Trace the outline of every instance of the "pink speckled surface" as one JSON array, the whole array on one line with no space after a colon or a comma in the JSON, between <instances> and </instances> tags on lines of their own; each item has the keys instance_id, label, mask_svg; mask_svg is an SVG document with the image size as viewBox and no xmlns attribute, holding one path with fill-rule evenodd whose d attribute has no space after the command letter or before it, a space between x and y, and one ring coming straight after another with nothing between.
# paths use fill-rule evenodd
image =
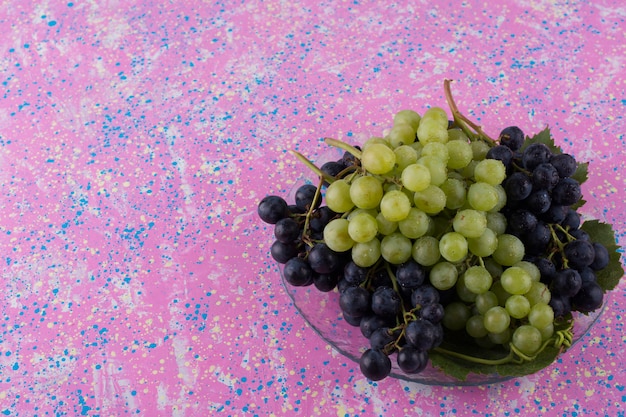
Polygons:
<instances>
[{"instance_id":1,"label":"pink speckled surface","mask_svg":"<svg viewBox=\"0 0 626 417\"><path fill-rule=\"evenodd\" d=\"M0 1L0 275L4 286L0 298L0 415L17 416L342 416L477 415L623 416L626 410L624 320L626 301L623 283L617 288L601 320L581 342L549 368L534 375L494 385L469 388L427 386L390 379L373 384L362 377L354 363L332 350L303 322L281 286L277 267L268 255L272 231L256 217L256 202L266 194L286 194L303 168L286 151L294 148L314 158L325 150L319 140L327 135L350 141L388 128L394 111L409 107L421 112L430 105L444 105L442 80L450 77L459 107L493 134L511 123L531 134L551 125L557 142L568 152L591 163L584 214L615 224L620 245L626 244L623 164L626 99L626 6L620 0L580 1L523 0L501 6L474 0L462 2L316 2L252 1L224 2Z\"/></svg>"}]
</instances>

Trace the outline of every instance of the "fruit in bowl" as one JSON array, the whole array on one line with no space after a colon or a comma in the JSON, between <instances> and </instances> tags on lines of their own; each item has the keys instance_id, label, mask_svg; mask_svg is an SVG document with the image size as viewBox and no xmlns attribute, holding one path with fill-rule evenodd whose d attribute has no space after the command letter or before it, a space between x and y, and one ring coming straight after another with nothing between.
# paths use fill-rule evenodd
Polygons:
<instances>
[{"instance_id":1,"label":"fruit in bowl","mask_svg":"<svg viewBox=\"0 0 626 417\"><path fill-rule=\"evenodd\" d=\"M273 227L275 240L270 255L281 265L282 278L289 288L312 288L321 293L333 293L341 318L369 340L351 352L365 377L378 381L390 375L418 375L433 367L462 382L470 373L511 377L533 373L549 365L575 341L574 325L588 317L597 317L606 297L624 275L612 226L595 220L583 220L578 210L584 203L580 185L587 179L587 166L556 146L547 129L529 138L516 126L505 127L495 141L457 110L447 79L443 86L453 119L440 107L431 107L421 114L409 109L396 113L391 130L383 137L373 137L358 147L331 138L325 141L342 154L318 167L301 154L293 152L319 180L298 185L291 205L282 196L266 196L258 204L258 216Z\"/></svg>"}]
</instances>

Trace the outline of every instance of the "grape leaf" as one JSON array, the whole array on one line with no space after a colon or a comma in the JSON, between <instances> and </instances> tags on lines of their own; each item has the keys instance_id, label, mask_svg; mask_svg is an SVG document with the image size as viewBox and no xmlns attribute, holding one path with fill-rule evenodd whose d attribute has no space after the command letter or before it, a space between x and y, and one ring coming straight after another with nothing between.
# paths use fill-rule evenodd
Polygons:
<instances>
[{"instance_id":1,"label":"grape leaf","mask_svg":"<svg viewBox=\"0 0 626 417\"><path fill-rule=\"evenodd\" d=\"M606 268L596 272L597 280L598 284L606 291L612 290L618 285L620 280L624 275L624 270L621 261L620 247L616 243L615 233L610 224L604 223L597 220L587 220L582 224L580 228L589 234L592 242L598 242L605 246L609 253L609 263Z\"/></svg>"}]
</instances>

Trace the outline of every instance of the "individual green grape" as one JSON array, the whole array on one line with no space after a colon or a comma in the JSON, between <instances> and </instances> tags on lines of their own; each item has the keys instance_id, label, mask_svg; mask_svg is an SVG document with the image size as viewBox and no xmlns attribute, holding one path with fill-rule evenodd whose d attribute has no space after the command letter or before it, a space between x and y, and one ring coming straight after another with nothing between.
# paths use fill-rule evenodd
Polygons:
<instances>
[{"instance_id":1,"label":"individual green grape","mask_svg":"<svg viewBox=\"0 0 626 417\"><path fill-rule=\"evenodd\" d=\"M513 266L522 268L523 269L528 273L531 278L532 282L539 282L541 277L541 274L539 269L534 263L527 261L522 260L522 261L515 263Z\"/></svg>"},{"instance_id":2,"label":"individual green grape","mask_svg":"<svg viewBox=\"0 0 626 417\"><path fill-rule=\"evenodd\" d=\"M488 332L497 334L505 331L509 327L510 323L510 317L506 309L500 306L495 306L486 311L483 318L484 327L486 328Z\"/></svg>"},{"instance_id":3,"label":"individual green grape","mask_svg":"<svg viewBox=\"0 0 626 417\"><path fill-rule=\"evenodd\" d=\"M470 267L463 273L464 283L468 290L475 294L481 294L487 292L491 287L493 280L492 276L485 267L479 265L475 265Z\"/></svg>"},{"instance_id":4,"label":"individual green grape","mask_svg":"<svg viewBox=\"0 0 626 417\"><path fill-rule=\"evenodd\" d=\"M422 236L413 242L412 253L412 258L421 265L428 267L436 264L440 260L439 244L439 240L432 236Z\"/></svg>"},{"instance_id":5,"label":"individual green grape","mask_svg":"<svg viewBox=\"0 0 626 417\"><path fill-rule=\"evenodd\" d=\"M490 291L491 291L497 296L498 300L498 305L504 307L506 303L506 300L512 295L503 289L502 282L499 280L494 282Z\"/></svg>"},{"instance_id":6,"label":"individual green grape","mask_svg":"<svg viewBox=\"0 0 626 417\"><path fill-rule=\"evenodd\" d=\"M469 142L469 139L465 133L459 128L451 128L453 129L448 129L448 133L449 141L458 140L464 141L465 142Z\"/></svg>"},{"instance_id":7,"label":"individual green grape","mask_svg":"<svg viewBox=\"0 0 626 417\"><path fill-rule=\"evenodd\" d=\"M363 150L370 146L374 144L381 144L387 147L391 147L389 143L385 138L381 137L373 136L375 137L371 137L366 141L364 142L362 146L362 150Z\"/></svg>"},{"instance_id":8,"label":"individual green grape","mask_svg":"<svg viewBox=\"0 0 626 417\"><path fill-rule=\"evenodd\" d=\"M493 212L498 212L505 206L507 201L507 196L504 187L500 184L493 186L498 195L498 201L496 205L489 211Z\"/></svg>"},{"instance_id":9,"label":"individual green grape","mask_svg":"<svg viewBox=\"0 0 626 417\"><path fill-rule=\"evenodd\" d=\"M465 277L466 276L462 275L458 277L455 287L456 293L459 299L464 302L469 304L474 303L477 296L477 294L473 292L468 289L465 283Z\"/></svg>"},{"instance_id":10,"label":"individual green grape","mask_svg":"<svg viewBox=\"0 0 626 417\"><path fill-rule=\"evenodd\" d=\"M513 332L511 343L521 352L526 355L531 356L535 355L539 350L542 344L542 334L538 329L530 325L522 325Z\"/></svg>"},{"instance_id":11,"label":"individual green grape","mask_svg":"<svg viewBox=\"0 0 626 417\"><path fill-rule=\"evenodd\" d=\"M447 127L442 127L437 120L430 119L426 119L423 117L418 127L417 132L417 136L420 142L425 143L433 142L446 143L448 140L448 134Z\"/></svg>"},{"instance_id":12,"label":"individual green grape","mask_svg":"<svg viewBox=\"0 0 626 417\"><path fill-rule=\"evenodd\" d=\"M381 255L380 242L376 237L367 242L359 242L354 244L351 251L351 257L354 263L359 266L365 268L369 267L373 265L377 262Z\"/></svg>"},{"instance_id":13,"label":"individual green grape","mask_svg":"<svg viewBox=\"0 0 626 417\"><path fill-rule=\"evenodd\" d=\"M326 190L325 197L326 205L332 210L337 213L343 213L347 212L353 208L354 204L350 196L350 185L344 179L339 179L330 184Z\"/></svg>"},{"instance_id":14,"label":"individual green grape","mask_svg":"<svg viewBox=\"0 0 626 417\"><path fill-rule=\"evenodd\" d=\"M472 337L478 339L487 336L488 332L484 326L484 319L482 315L474 315L467 320L465 329L468 334Z\"/></svg>"},{"instance_id":15,"label":"individual green grape","mask_svg":"<svg viewBox=\"0 0 626 417\"><path fill-rule=\"evenodd\" d=\"M501 184L506 177L506 169L502 161L495 159L483 159L477 163L474 169L474 178L476 182L483 182L493 186L496 185Z\"/></svg>"},{"instance_id":16,"label":"individual green grape","mask_svg":"<svg viewBox=\"0 0 626 417\"><path fill-rule=\"evenodd\" d=\"M463 177L469 179L473 178L474 174L474 169L478 162L474 160L473 160L465 166L466 167L460 169L459 172Z\"/></svg>"},{"instance_id":17,"label":"individual green grape","mask_svg":"<svg viewBox=\"0 0 626 417\"><path fill-rule=\"evenodd\" d=\"M401 177L401 181L404 187L414 192L422 191L426 189L431 183L431 177L430 170L424 165L416 163L408 166L402 171Z\"/></svg>"},{"instance_id":18,"label":"individual green grape","mask_svg":"<svg viewBox=\"0 0 626 417\"><path fill-rule=\"evenodd\" d=\"M380 203L380 211L387 220L397 222L405 219L408 215L412 205L410 199L401 191L395 189L384 194Z\"/></svg>"},{"instance_id":19,"label":"individual green grape","mask_svg":"<svg viewBox=\"0 0 626 417\"><path fill-rule=\"evenodd\" d=\"M483 315L491 308L499 305L498 298L494 292L490 291L485 292L477 295L475 301L475 305L479 314Z\"/></svg>"},{"instance_id":20,"label":"individual green grape","mask_svg":"<svg viewBox=\"0 0 626 417\"><path fill-rule=\"evenodd\" d=\"M409 145L415 141L416 137L416 131L410 125L406 124L394 124L394 125L389 132L388 136L388 140L392 148L396 148L403 145Z\"/></svg>"},{"instance_id":21,"label":"individual green grape","mask_svg":"<svg viewBox=\"0 0 626 417\"><path fill-rule=\"evenodd\" d=\"M385 218L382 213L378 213L376 217L378 228L379 233L383 235L388 235L396 231L399 223L390 221Z\"/></svg>"},{"instance_id":22,"label":"individual green grape","mask_svg":"<svg viewBox=\"0 0 626 417\"><path fill-rule=\"evenodd\" d=\"M483 211L490 211L499 203L499 195L497 190L493 186L483 182L477 182L472 184L471 184L467 192L467 201L473 209Z\"/></svg>"},{"instance_id":23,"label":"individual green grape","mask_svg":"<svg viewBox=\"0 0 626 417\"><path fill-rule=\"evenodd\" d=\"M423 144L421 142L417 141L409 145L409 146L415 150L417 152L418 158L418 160L421 155L421 153L423 148Z\"/></svg>"},{"instance_id":24,"label":"individual green grape","mask_svg":"<svg viewBox=\"0 0 626 417\"><path fill-rule=\"evenodd\" d=\"M523 243L520 239L513 235L504 233L498 236L498 245L492 256L494 260L504 266L511 266L523 259L525 252L525 248Z\"/></svg>"},{"instance_id":25,"label":"individual green grape","mask_svg":"<svg viewBox=\"0 0 626 417\"><path fill-rule=\"evenodd\" d=\"M430 283L437 289L443 291L447 290L455 286L457 282L458 274L457 268L452 264L448 262L444 261L438 263L434 265L430 272L429 277Z\"/></svg>"},{"instance_id":26,"label":"individual green grape","mask_svg":"<svg viewBox=\"0 0 626 417\"><path fill-rule=\"evenodd\" d=\"M445 208L446 200L446 196L442 189L434 185L430 185L425 189L414 194L414 201L417 208L431 215L437 214Z\"/></svg>"},{"instance_id":27,"label":"individual green grape","mask_svg":"<svg viewBox=\"0 0 626 417\"><path fill-rule=\"evenodd\" d=\"M446 144L448 152L449 158L447 162L447 167L450 169L461 169L465 167L472 161L473 155L472 149L469 143L465 140L449 140Z\"/></svg>"},{"instance_id":28,"label":"individual green grape","mask_svg":"<svg viewBox=\"0 0 626 417\"><path fill-rule=\"evenodd\" d=\"M452 222L454 231L459 233L467 238L478 238L484 233L487 227L487 220L485 214L480 211L472 209L465 209L457 212Z\"/></svg>"},{"instance_id":29,"label":"individual green grape","mask_svg":"<svg viewBox=\"0 0 626 417\"><path fill-rule=\"evenodd\" d=\"M465 182L458 179L449 177L444 183L440 185L440 187L446 196L446 208L454 210L458 209L464 205L466 201L466 189Z\"/></svg>"},{"instance_id":30,"label":"individual green grape","mask_svg":"<svg viewBox=\"0 0 626 417\"><path fill-rule=\"evenodd\" d=\"M330 221L325 227L323 233L325 243L330 249L336 252L344 252L352 248L355 242L350 236L348 230L349 226L349 222L347 219L339 218Z\"/></svg>"},{"instance_id":31,"label":"individual green grape","mask_svg":"<svg viewBox=\"0 0 626 417\"><path fill-rule=\"evenodd\" d=\"M408 215L405 218L398 222L398 228L401 233L408 238L415 239L425 235L429 229L431 218L424 212L414 207L410 207Z\"/></svg>"},{"instance_id":32,"label":"individual green grape","mask_svg":"<svg viewBox=\"0 0 626 417\"><path fill-rule=\"evenodd\" d=\"M504 269L502 265L501 265L491 258L490 257L484 260L484 265L488 271L489 271L492 276L494 280L499 280L501 276Z\"/></svg>"},{"instance_id":33,"label":"individual green grape","mask_svg":"<svg viewBox=\"0 0 626 417\"><path fill-rule=\"evenodd\" d=\"M511 317L518 319L521 319L525 317L529 314L531 306L527 298L523 295L512 295L505 301L505 308Z\"/></svg>"},{"instance_id":34,"label":"individual green grape","mask_svg":"<svg viewBox=\"0 0 626 417\"><path fill-rule=\"evenodd\" d=\"M381 255L386 261L392 264L397 265L405 262L411 258L412 247L412 243L410 239L397 232L395 232L383 238L381 242Z\"/></svg>"},{"instance_id":35,"label":"individual green grape","mask_svg":"<svg viewBox=\"0 0 626 417\"><path fill-rule=\"evenodd\" d=\"M473 254L480 257L486 257L490 256L494 252L497 247L498 240L496 234L490 228L485 228L483 234L477 238L467 238L469 251Z\"/></svg>"},{"instance_id":36,"label":"individual green grape","mask_svg":"<svg viewBox=\"0 0 626 417\"><path fill-rule=\"evenodd\" d=\"M454 331L461 330L466 327L466 323L471 316L471 312L464 302L452 302L444 307L444 316L442 320L442 323L444 327Z\"/></svg>"},{"instance_id":37,"label":"individual green grape","mask_svg":"<svg viewBox=\"0 0 626 417\"><path fill-rule=\"evenodd\" d=\"M370 173L379 175L386 174L394 168L396 160L395 154L393 150L387 146L379 143L375 143L364 148L361 155L361 166Z\"/></svg>"},{"instance_id":38,"label":"individual green grape","mask_svg":"<svg viewBox=\"0 0 626 417\"><path fill-rule=\"evenodd\" d=\"M403 146L395 147L394 151L396 158L396 167L400 173L408 166L417 162L418 158L418 154L416 150L410 146L402 145Z\"/></svg>"},{"instance_id":39,"label":"individual green grape","mask_svg":"<svg viewBox=\"0 0 626 417\"><path fill-rule=\"evenodd\" d=\"M447 145L439 142L430 142L423 145L423 148L421 153L421 157L432 157L443 162L447 164L450 157L448 151Z\"/></svg>"},{"instance_id":40,"label":"individual green grape","mask_svg":"<svg viewBox=\"0 0 626 417\"><path fill-rule=\"evenodd\" d=\"M548 304L551 299L551 293L547 285L539 281L533 281L530 290L524 295L528 300L531 306L540 303Z\"/></svg>"},{"instance_id":41,"label":"individual green grape","mask_svg":"<svg viewBox=\"0 0 626 417\"><path fill-rule=\"evenodd\" d=\"M422 156L418 160L418 164L424 165L429 169L430 173L430 183L437 186L441 185L447 178L447 167L446 162L434 156L424 156L422 152Z\"/></svg>"},{"instance_id":42,"label":"individual green grape","mask_svg":"<svg viewBox=\"0 0 626 417\"><path fill-rule=\"evenodd\" d=\"M348 233L353 240L358 243L362 243L367 242L375 238L378 233L378 224L375 218L366 212L362 212L351 218L349 221Z\"/></svg>"},{"instance_id":43,"label":"individual green grape","mask_svg":"<svg viewBox=\"0 0 626 417\"><path fill-rule=\"evenodd\" d=\"M537 330L541 331L540 332L542 337L542 342L544 342L554 335L554 323L550 323L549 325L543 328Z\"/></svg>"},{"instance_id":44,"label":"individual green grape","mask_svg":"<svg viewBox=\"0 0 626 417\"><path fill-rule=\"evenodd\" d=\"M421 117L418 113L413 110L407 109L398 112L394 115L393 120L393 125L402 124L408 124L413 129L414 133L418 128Z\"/></svg>"},{"instance_id":45,"label":"individual green grape","mask_svg":"<svg viewBox=\"0 0 626 417\"><path fill-rule=\"evenodd\" d=\"M529 274L523 268L512 266L504 270L500 278L500 281L504 290L513 295L517 294L522 295L526 294L530 289L532 284L532 280Z\"/></svg>"},{"instance_id":46,"label":"individual green grape","mask_svg":"<svg viewBox=\"0 0 626 417\"><path fill-rule=\"evenodd\" d=\"M482 141L472 141L470 144L472 151L473 155L472 159L476 161L480 161L485 159L488 152L491 148L486 142Z\"/></svg>"},{"instance_id":47,"label":"individual green grape","mask_svg":"<svg viewBox=\"0 0 626 417\"><path fill-rule=\"evenodd\" d=\"M433 106L425 111L422 117L422 121L432 121L441 127L447 130L449 123L449 119L447 114L445 110L441 107Z\"/></svg>"},{"instance_id":48,"label":"individual green grape","mask_svg":"<svg viewBox=\"0 0 626 417\"><path fill-rule=\"evenodd\" d=\"M491 333L491 331L488 335L489 340L496 344L502 345L506 345L510 342L512 334L512 330L510 328L506 328L505 330L499 333Z\"/></svg>"},{"instance_id":49,"label":"individual green grape","mask_svg":"<svg viewBox=\"0 0 626 417\"><path fill-rule=\"evenodd\" d=\"M364 209L372 209L377 208L383 196L383 188L381 182L376 178L369 175L359 177L353 181L350 187L349 195L354 204L358 207Z\"/></svg>"},{"instance_id":50,"label":"individual green grape","mask_svg":"<svg viewBox=\"0 0 626 417\"><path fill-rule=\"evenodd\" d=\"M347 216L342 216L345 218L349 220L350 220L356 216L363 213L367 214L375 218L378 214L378 210L374 209L367 209L355 208L348 213Z\"/></svg>"},{"instance_id":51,"label":"individual green grape","mask_svg":"<svg viewBox=\"0 0 626 417\"><path fill-rule=\"evenodd\" d=\"M499 212L486 212L487 224L487 228L491 229L497 236L504 234L506 230L507 226L507 221L505 215Z\"/></svg>"},{"instance_id":52,"label":"individual green grape","mask_svg":"<svg viewBox=\"0 0 626 417\"><path fill-rule=\"evenodd\" d=\"M528 316L529 323L533 326L539 329L543 328L554 322L554 312L551 306L545 303L540 302L532 306Z\"/></svg>"},{"instance_id":53,"label":"individual green grape","mask_svg":"<svg viewBox=\"0 0 626 417\"><path fill-rule=\"evenodd\" d=\"M464 260L468 253L468 246L466 238L461 234L457 232L448 232L442 236L439 242L439 249L441 254L447 261L455 263Z\"/></svg>"}]
</instances>

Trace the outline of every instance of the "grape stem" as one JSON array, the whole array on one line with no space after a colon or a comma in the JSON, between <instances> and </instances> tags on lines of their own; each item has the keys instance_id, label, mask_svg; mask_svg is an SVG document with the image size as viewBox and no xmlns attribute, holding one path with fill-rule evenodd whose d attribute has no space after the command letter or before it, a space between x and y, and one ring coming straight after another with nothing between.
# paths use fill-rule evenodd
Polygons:
<instances>
[{"instance_id":1,"label":"grape stem","mask_svg":"<svg viewBox=\"0 0 626 417\"><path fill-rule=\"evenodd\" d=\"M480 138L488 142L492 146L496 146L496 141L487 135L482 129L482 127L476 124L462 114L459 110L453 98L450 86L452 80L448 79L444 79L444 92L449 106L453 116L454 122L471 138L475 138L475 134L469 130L468 125L478 134Z\"/></svg>"},{"instance_id":2,"label":"grape stem","mask_svg":"<svg viewBox=\"0 0 626 417\"><path fill-rule=\"evenodd\" d=\"M361 159L362 152L358 149L351 145L339 140L327 137L324 140L328 145L342 149L348 152L358 159Z\"/></svg>"},{"instance_id":3,"label":"grape stem","mask_svg":"<svg viewBox=\"0 0 626 417\"><path fill-rule=\"evenodd\" d=\"M312 247L314 244L309 238L309 233L308 235L309 228L310 218L316 206L318 200L321 200L321 189L324 182L324 178L320 178L319 184L318 185L312 202L307 212L305 217L304 232L303 240L307 239L306 240L308 245Z\"/></svg>"}]
</instances>

